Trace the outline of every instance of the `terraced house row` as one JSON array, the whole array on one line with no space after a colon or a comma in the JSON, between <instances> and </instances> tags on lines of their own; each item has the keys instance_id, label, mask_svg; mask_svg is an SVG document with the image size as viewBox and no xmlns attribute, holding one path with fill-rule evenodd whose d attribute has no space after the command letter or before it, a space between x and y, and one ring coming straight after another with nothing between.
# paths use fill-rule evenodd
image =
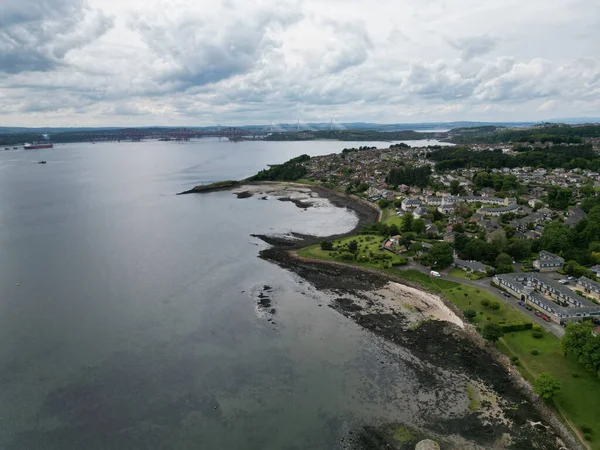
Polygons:
<instances>
[{"instance_id":1,"label":"terraced house row","mask_svg":"<svg viewBox=\"0 0 600 450\"><path fill-rule=\"evenodd\" d=\"M600 284L585 277L578 279L573 289L553 279L548 275L541 273L518 273L514 274L504 274L494 276L493 281L499 286L517 298L549 317L552 321L562 324L569 322L582 320L587 317L600 316L600 305L594 303L575 291L579 291L589 297L600 298Z\"/></svg>"}]
</instances>

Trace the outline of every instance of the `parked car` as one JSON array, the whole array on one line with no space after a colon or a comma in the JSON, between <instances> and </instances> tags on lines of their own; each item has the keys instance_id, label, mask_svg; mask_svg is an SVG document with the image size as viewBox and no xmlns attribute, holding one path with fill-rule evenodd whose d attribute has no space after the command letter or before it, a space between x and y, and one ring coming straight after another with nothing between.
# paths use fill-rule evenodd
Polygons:
<instances>
[{"instance_id":1,"label":"parked car","mask_svg":"<svg viewBox=\"0 0 600 450\"><path fill-rule=\"evenodd\" d=\"M525 303L523 301L519 301L518 304L522 306L525 306Z\"/></svg>"},{"instance_id":2,"label":"parked car","mask_svg":"<svg viewBox=\"0 0 600 450\"><path fill-rule=\"evenodd\" d=\"M510 297L510 294L506 293L503 294L503 295L508 298Z\"/></svg>"},{"instance_id":3,"label":"parked car","mask_svg":"<svg viewBox=\"0 0 600 450\"><path fill-rule=\"evenodd\" d=\"M572 276L567 276L567 279L570 280L574 279L574 277Z\"/></svg>"},{"instance_id":4,"label":"parked car","mask_svg":"<svg viewBox=\"0 0 600 450\"><path fill-rule=\"evenodd\" d=\"M542 319L547 322L550 322L550 318L546 316L542 316Z\"/></svg>"},{"instance_id":5,"label":"parked car","mask_svg":"<svg viewBox=\"0 0 600 450\"><path fill-rule=\"evenodd\" d=\"M532 307L528 306L524 307L529 311L532 311L533 310Z\"/></svg>"},{"instance_id":6,"label":"parked car","mask_svg":"<svg viewBox=\"0 0 600 450\"><path fill-rule=\"evenodd\" d=\"M538 311L534 311L536 312L534 314L539 317L543 317L543 314Z\"/></svg>"}]
</instances>

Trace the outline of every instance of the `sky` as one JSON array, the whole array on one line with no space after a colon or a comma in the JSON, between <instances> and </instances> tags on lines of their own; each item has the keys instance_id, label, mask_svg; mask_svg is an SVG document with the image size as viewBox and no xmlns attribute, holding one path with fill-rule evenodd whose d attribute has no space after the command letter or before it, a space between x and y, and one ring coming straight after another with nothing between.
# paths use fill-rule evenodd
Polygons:
<instances>
[{"instance_id":1,"label":"sky","mask_svg":"<svg viewBox=\"0 0 600 450\"><path fill-rule=\"evenodd\" d=\"M306 122L356 122L401 123L467 120L482 121L536 121L555 118L600 116L600 4L595 0L139 0L0 0L0 126L193 126L259 124Z\"/></svg>"}]
</instances>

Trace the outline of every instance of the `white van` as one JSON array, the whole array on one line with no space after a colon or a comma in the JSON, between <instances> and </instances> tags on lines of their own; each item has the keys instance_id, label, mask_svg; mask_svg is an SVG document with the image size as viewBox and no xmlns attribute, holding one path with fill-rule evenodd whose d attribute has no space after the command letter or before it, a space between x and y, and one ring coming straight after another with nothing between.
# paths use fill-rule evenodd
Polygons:
<instances>
[{"instance_id":1,"label":"white van","mask_svg":"<svg viewBox=\"0 0 600 450\"><path fill-rule=\"evenodd\" d=\"M441 274L439 272L435 271L432 270L430 273L431 276L437 277L441 277Z\"/></svg>"}]
</instances>

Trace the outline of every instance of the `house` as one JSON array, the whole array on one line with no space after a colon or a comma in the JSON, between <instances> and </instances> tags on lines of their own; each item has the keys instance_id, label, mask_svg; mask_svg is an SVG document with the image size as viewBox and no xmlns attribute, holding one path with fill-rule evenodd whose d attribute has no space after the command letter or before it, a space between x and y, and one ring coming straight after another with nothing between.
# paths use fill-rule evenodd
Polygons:
<instances>
[{"instance_id":1,"label":"house","mask_svg":"<svg viewBox=\"0 0 600 450\"><path fill-rule=\"evenodd\" d=\"M585 277L582 277L577 280L576 288L583 292L588 296L598 299L600 298L600 283L598 283Z\"/></svg>"},{"instance_id":2,"label":"house","mask_svg":"<svg viewBox=\"0 0 600 450\"><path fill-rule=\"evenodd\" d=\"M402 200L401 205L402 210L407 211L412 210L420 206L421 206L421 200L417 199L404 198L406 199Z\"/></svg>"},{"instance_id":3,"label":"house","mask_svg":"<svg viewBox=\"0 0 600 450\"><path fill-rule=\"evenodd\" d=\"M428 210L426 207L422 206L419 206L413 210L413 215L415 219L417 219L423 217L423 216L428 214Z\"/></svg>"},{"instance_id":4,"label":"house","mask_svg":"<svg viewBox=\"0 0 600 450\"><path fill-rule=\"evenodd\" d=\"M438 227L434 225L429 225L428 227L427 225L426 232L429 234L438 234Z\"/></svg>"},{"instance_id":5,"label":"house","mask_svg":"<svg viewBox=\"0 0 600 450\"><path fill-rule=\"evenodd\" d=\"M475 261L470 261L459 259L455 259L453 265L454 267L458 268L467 272L474 273L476 272L485 273L487 272L487 267L483 264L479 262Z\"/></svg>"},{"instance_id":6,"label":"house","mask_svg":"<svg viewBox=\"0 0 600 450\"><path fill-rule=\"evenodd\" d=\"M600 265L595 265L590 268L590 269L592 272L598 276L599 273L600 275Z\"/></svg>"},{"instance_id":7,"label":"house","mask_svg":"<svg viewBox=\"0 0 600 450\"><path fill-rule=\"evenodd\" d=\"M524 237L527 239L531 240L539 238L541 235L540 233L532 230L524 233Z\"/></svg>"},{"instance_id":8,"label":"house","mask_svg":"<svg viewBox=\"0 0 600 450\"><path fill-rule=\"evenodd\" d=\"M555 271L559 269L563 266L565 262L563 258L559 256L543 250L539 254L539 259L534 260L533 264L534 268L540 269L540 272L550 272Z\"/></svg>"},{"instance_id":9,"label":"house","mask_svg":"<svg viewBox=\"0 0 600 450\"><path fill-rule=\"evenodd\" d=\"M446 242L454 242L454 234L452 226L447 226L446 229L445 233L443 236L443 240Z\"/></svg>"},{"instance_id":10,"label":"house","mask_svg":"<svg viewBox=\"0 0 600 450\"><path fill-rule=\"evenodd\" d=\"M574 226L580 221L588 215L579 207L574 207L568 211L568 216L565 221L565 224L570 226Z\"/></svg>"}]
</instances>

